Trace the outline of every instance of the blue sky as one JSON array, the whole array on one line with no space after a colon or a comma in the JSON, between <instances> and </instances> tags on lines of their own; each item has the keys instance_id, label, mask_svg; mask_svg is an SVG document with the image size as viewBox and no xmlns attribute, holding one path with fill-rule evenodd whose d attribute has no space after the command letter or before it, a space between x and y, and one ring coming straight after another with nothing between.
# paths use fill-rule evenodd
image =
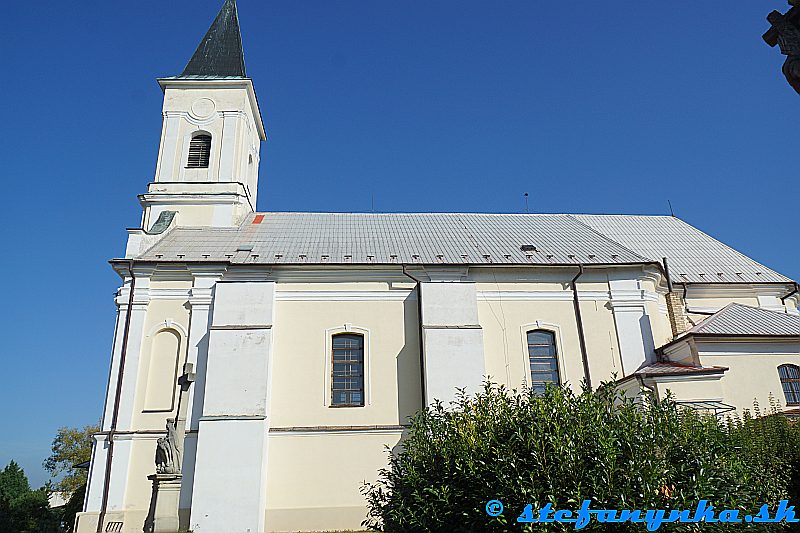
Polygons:
<instances>
[{"instance_id":1,"label":"blue sky","mask_svg":"<svg viewBox=\"0 0 800 533\"><path fill-rule=\"evenodd\" d=\"M782 273L800 279L796 233L798 186L797 146L800 100L780 75L781 55L761 42L769 10L786 7L780 2L608 2L429 0L386 2L346 0L239 0L248 73L254 80L270 138L262 153L259 210L366 211L386 211L520 212L525 191L530 193L531 212L667 214L670 199L678 216ZM59 425L81 425L99 419L105 389L115 311L112 298L119 281L106 260L123 255L127 227L137 226L141 212L136 197L152 179L160 131L161 93L154 78L180 73L223 1L8 2L0 61L4 125L0 152L4 189L2 216L3 341L0 356L0 467L14 457L38 486L47 478L39 466Z\"/></svg>"}]
</instances>

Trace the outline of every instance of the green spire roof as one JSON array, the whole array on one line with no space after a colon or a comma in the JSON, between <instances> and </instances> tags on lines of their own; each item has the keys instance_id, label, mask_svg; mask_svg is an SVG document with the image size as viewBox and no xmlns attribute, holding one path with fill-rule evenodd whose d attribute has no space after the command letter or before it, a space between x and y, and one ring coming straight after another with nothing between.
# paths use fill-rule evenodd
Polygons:
<instances>
[{"instance_id":1,"label":"green spire roof","mask_svg":"<svg viewBox=\"0 0 800 533\"><path fill-rule=\"evenodd\" d=\"M197 48L194 54L179 77L202 77L215 78L246 77L244 57L236 4L235 0L226 0L214 21Z\"/></svg>"}]
</instances>

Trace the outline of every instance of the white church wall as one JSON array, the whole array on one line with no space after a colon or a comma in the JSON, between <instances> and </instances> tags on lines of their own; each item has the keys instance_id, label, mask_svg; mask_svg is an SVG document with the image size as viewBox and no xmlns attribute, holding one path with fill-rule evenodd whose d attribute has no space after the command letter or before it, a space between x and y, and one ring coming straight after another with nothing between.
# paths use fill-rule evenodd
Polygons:
<instances>
[{"instance_id":1,"label":"white church wall","mask_svg":"<svg viewBox=\"0 0 800 533\"><path fill-rule=\"evenodd\" d=\"M475 283L470 281L450 281L451 274L444 272L433 273L433 269L429 269L432 278L443 281L421 282L421 318L423 330L423 344L425 395L426 404L438 400L446 404L456 399L459 389L469 394L479 391L486 376L484 351L483 332L478 320L478 314Z\"/></svg>"},{"instance_id":2,"label":"white church wall","mask_svg":"<svg viewBox=\"0 0 800 533\"><path fill-rule=\"evenodd\" d=\"M275 282L228 281L217 283L214 289L213 317L210 332L202 417L199 422L190 523L190 529L199 533L224 531L239 532L264 530L267 466L267 437L271 414L270 403L272 372L272 349Z\"/></svg>"}]
</instances>

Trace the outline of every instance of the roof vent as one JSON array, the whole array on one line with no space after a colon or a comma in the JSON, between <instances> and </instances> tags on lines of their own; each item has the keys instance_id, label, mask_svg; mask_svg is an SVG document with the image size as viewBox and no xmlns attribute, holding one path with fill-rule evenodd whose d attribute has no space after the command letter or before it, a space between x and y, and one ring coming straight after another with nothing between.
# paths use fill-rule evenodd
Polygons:
<instances>
[{"instance_id":1,"label":"roof vent","mask_svg":"<svg viewBox=\"0 0 800 533\"><path fill-rule=\"evenodd\" d=\"M538 251L535 245L522 245L520 248L521 251L526 252L536 252Z\"/></svg>"},{"instance_id":2,"label":"roof vent","mask_svg":"<svg viewBox=\"0 0 800 533\"><path fill-rule=\"evenodd\" d=\"M239 252L250 252L254 249L252 244L243 244L238 246L236 251Z\"/></svg>"}]
</instances>

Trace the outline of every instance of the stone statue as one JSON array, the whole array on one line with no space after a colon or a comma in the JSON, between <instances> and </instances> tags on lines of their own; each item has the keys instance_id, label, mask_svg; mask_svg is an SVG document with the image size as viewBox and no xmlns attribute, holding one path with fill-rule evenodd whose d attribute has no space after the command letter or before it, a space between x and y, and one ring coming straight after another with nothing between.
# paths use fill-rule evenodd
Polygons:
<instances>
[{"instance_id":1,"label":"stone statue","mask_svg":"<svg viewBox=\"0 0 800 533\"><path fill-rule=\"evenodd\" d=\"M175 419L168 419L166 425L167 435L158 439L156 453L156 471L160 474L180 474L181 470L181 457L182 453L180 441L178 437Z\"/></svg>"},{"instance_id":2,"label":"stone statue","mask_svg":"<svg viewBox=\"0 0 800 533\"><path fill-rule=\"evenodd\" d=\"M764 40L771 46L779 45L782 54L787 56L782 68L784 74L789 84L800 94L800 8L792 7L785 15L777 11L773 11L766 17L772 26L764 36ZM794 7L795 1L790 2Z\"/></svg>"}]
</instances>

